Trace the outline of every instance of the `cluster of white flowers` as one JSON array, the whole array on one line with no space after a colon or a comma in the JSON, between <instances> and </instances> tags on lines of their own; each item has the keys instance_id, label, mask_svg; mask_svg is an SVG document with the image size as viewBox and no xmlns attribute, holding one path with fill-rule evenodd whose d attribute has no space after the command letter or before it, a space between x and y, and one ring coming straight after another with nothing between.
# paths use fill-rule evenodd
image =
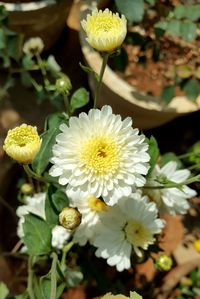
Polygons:
<instances>
[{"instance_id":1,"label":"cluster of white flowers","mask_svg":"<svg viewBox=\"0 0 200 299\"><path fill-rule=\"evenodd\" d=\"M46 193L42 192L43 193L37 193L32 196L27 196L25 199L25 204L17 208L16 213L19 218L18 224L17 233L20 239L23 239L24 235L23 226L23 224L25 220L24 216L30 213L31 213L40 217L45 220L45 203ZM62 227L63 226L56 225L52 230L52 237L51 244L53 248L58 249L62 249L71 235L71 232Z\"/></svg>"},{"instance_id":2,"label":"cluster of white flowers","mask_svg":"<svg viewBox=\"0 0 200 299\"><path fill-rule=\"evenodd\" d=\"M166 223L158 217L165 210L172 214L185 213L189 207L187 199L195 195L195 191L186 186L182 188L153 189L154 184L159 185L156 180L161 176L176 183L183 183L191 173L187 170L177 170L177 162L170 162L161 168L157 164L146 182L145 176L148 172L150 157L148 153L148 145L145 141L145 136L139 133L138 129L132 129L132 118L121 119L121 115L114 115L110 106L105 106L101 109L91 109L88 114L82 113L77 117L71 117L68 126L63 123L60 127L61 132L56 138L56 143L53 147L53 156L51 160L53 165L50 170L50 175L59 178L59 183L66 186L66 192L70 200L70 206L78 208L82 216L82 222L73 235L73 241L81 245L85 245L87 241L97 247L96 256L105 258L108 264L116 267L119 272L131 267L131 255L133 251L140 257L143 251L148 249L149 245L155 242L155 235L160 233Z\"/></svg>"}]
</instances>

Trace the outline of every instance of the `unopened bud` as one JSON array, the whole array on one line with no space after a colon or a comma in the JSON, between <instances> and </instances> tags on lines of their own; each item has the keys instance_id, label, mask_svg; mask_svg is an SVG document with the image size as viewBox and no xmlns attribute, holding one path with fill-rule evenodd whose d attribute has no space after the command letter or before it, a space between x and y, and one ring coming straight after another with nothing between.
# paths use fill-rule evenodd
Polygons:
<instances>
[{"instance_id":1,"label":"unopened bud","mask_svg":"<svg viewBox=\"0 0 200 299\"><path fill-rule=\"evenodd\" d=\"M158 257L156 260L156 264L159 268L160 269L164 271L169 271L172 267L173 263L172 258L164 254L159 256Z\"/></svg>"},{"instance_id":2,"label":"unopened bud","mask_svg":"<svg viewBox=\"0 0 200 299\"><path fill-rule=\"evenodd\" d=\"M64 76L62 76L62 77L56 80L56 82L55 86L57 91L62 94L69 94L69 90L70 91L72 87L71 82L69 78L70 77Z\"/></svg>"},{"instance_id":3,"label":"unopened bud","mask_svg":"<svg viewBox=\"0 0 200 299\"><path fill-rule=\"evenodd\" d=\"M80 225L81 221L81 217L82 217L80 213L77 209L69 207L65 207L59 215L59 221L62 226L67 229L71 229L70 230L74 229Z\"/></svg>"},{"instance_id":4,"label":"unopened bud","mask_svg":"<svg viewBox=\"0 0 200 299\"><path fill-rule=\"evenodd\" d=\"M33 186L32 185L28 183L24 183L21 187L20 189L23 194L28 195L33 193Z\"/></svg>"}]
</instances>

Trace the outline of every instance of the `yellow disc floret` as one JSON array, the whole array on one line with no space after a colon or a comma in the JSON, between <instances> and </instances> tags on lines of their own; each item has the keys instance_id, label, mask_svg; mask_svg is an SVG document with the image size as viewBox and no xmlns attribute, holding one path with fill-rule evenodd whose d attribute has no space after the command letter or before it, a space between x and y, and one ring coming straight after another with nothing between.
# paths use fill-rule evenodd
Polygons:
<instances>
[{"instance_id":1,"label":"yellow disc floret","mask_svg":"<svg viewBox=\"0 0 200 299\"><path fill-rule=\"evenodd\" d=\"M6 153L12 158L18 162L24 164L28 164L32 162L35 156L38 152L40 148L41 142L40 138L37 132L37 128L26 124L22 124L22 125L11 130L9 130L6 139L5 139L3 148Z\"/></svg>"},{"instance_id":2,"label":"yellow disc floret","mask_svg":"<svg viewBox=\"0 0 200 299\"><path fill-rule=\"evenodd\" d=\"M100 136L96 136L96 137L89 139L83 146L81 151L80 160L85 166L87 172L93 173L95 175L99 176L111 173L115 173L116 171L119 167L120 160L119 156L120 148L118 144L116 143L112 137Z\"/></svg>"},{"instance_id":3,"label":"yellow disc floret","mask_svg":"<svg viewBox=\"0 0 200 299\"><path fill-rule=\"evenodd\" d=\"M108 210L108 206L101 200L93 196L90 196L88 199L88 204L92 211L99 212L107 211Z\"/></svg>"},{"instance_id":4,"label":"yellow disc floret","mask_svg":"<svg viewBox=\"0 0 200 299\"><path fill-rule=\"evenodd\" d=\"M122 14L121 19L118 13L115 14L108 10L110 9L106 9L103 11L94 10L91 15L87 14L87 19L81 22L83 28L86 33L88 43L95 49L101 52L112 52L119 48L124 40L127 32L127 22L125 16Z\"/></svg>"},{"instance_id":5,"label":"yellow disc floret","mask_svg":"<svg viewBox=\"0 0 200 299\"><path fill-rule=\"evenodd\" d=\"M196 239L198 240L195 240L193 244L195 249L196 249L196 251L200 253L200 239Z\"/></svg>"},{"instance_id":6,"label":"yellow disc floret","mask_svg":"<svg viewBox=\"0 0 200 299\"><path fill-rule=\"evenodd\" d=\"M138 247L145 248L146 248L147 244L149 244L153 239L151 232L144 226L142 222L135 220L129 220L126 226L125 227L125 231L127 240L133 245Z\"/></svg>"}]
</instances>

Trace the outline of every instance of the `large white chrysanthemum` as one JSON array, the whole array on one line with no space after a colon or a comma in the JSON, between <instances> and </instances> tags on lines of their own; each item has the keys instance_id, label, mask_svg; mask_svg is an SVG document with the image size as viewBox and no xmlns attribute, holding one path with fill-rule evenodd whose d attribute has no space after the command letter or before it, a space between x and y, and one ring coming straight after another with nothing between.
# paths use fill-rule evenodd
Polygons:
<instances>
[{"instance_id":1,"label":"large white chrysanthemum","mask_svg":"<svg viewBox=\"0 0 200 299\"><path fill-rule=\"evenodd\" d=\"M114 204L123 196L129 196L133 187L137 186L142 187L145 183L145 178L141 175L146 175L148 170L149 153L147 153L148 145L146 144L144 135L138 135L139 131L132 128L132 121L130 117L122 121L121 116L112 114L112 110L110 106L104 106L101 110L97 109L91 109L88 114L82 113L78 117L71 117L69 123L69 127L63 123L60 127L61 132L56 138L56 143L53 147L53 155L51 162L54 164L50 170L50 176L59 177L59 182L62 186L68 184L67 189L68 196L73 198L75 193L81 191L87 194L92 194L98 198L102 196L106 203L110 205Z\"/></svg>"},{"instance_id":2,"label":"large white chrysanthemum","mask_svg":"<svg viewBox=\"0 0 200 299\"><path fill-rule=\"evenodd\" d=\"M144 189L145 194L147 194L151 200L153 200L157 205L161 213L166 211L172 215L179 214L185 214L189 208L189 204L187 200L188 199L193 197L197 194L194 190L185 185L183 185L181 189L175 188L153 189ZM150 177L146 185L155 186L159 184L154 180L158 177L166 178L170 181L177 183L181 183L188 179L190 175L190 171L186 169L177 170L177 163L174 161L170 161L161 168L157 164L155 167L151 175L151 179Z\"/></svg>"},{"instance_id":3,"label":"large white chrysanthemum","mask_svg":"<svg viewBox=\"0 0 200 299\"><path fill-rule=\"evenodd\" d=\"M32 195L34 196L27 196L25 199L25 205L19 206L16 211L16 213L19 218L17 230L17 233L18 237L22 239L24 236L23 225L25 221L25 220L24 216L29 214L30 213L31 213L40 217L45 220L45 203L46 193L42 192L43 193L39 193ZM62 249L66 242L69 238L71 234L69 231L62 227L57 225L52 230L52 239L51 243L54 248L58 249Z\"/></svg>"},{"instance_id":4,"label":"large white chrysanthemum","mask_svg":"<svg viewBox=\"0 0 200 299\"><path fill-rule=\"evenodd\" d=\"M146 250L150 244L153 244L155 240L154 235L160 233L164 225L164 221L158 218L158 211L156 205L148 201L147 197L141 197L140 193L134 193L128 198L123 198L119 202L119 204L109 208L111 209L101 217L102 225L98 232L98 234L94 240L94 245L98 248L96 252L97 257L101 257L107 259L107 263L111 266L116 266L118 271L122 271L125 269L129 269L131 265L130 260L132 248L138 256L142 255L141 249Z\"/></svg>"},{"instance_id":5,"label":"large white chrysanthemum","mask_svg":"<svg viewBox=\"0 0 200 299\"><path fill-rule=\"evenodd\" d=\"M92 241L98 230L98 226L100 223L100 215L108 210L109 207L101 200L97 198L92 195L88 195L85 197L79 193L78 192L74 198L70 200L70 205L74 207L77 207L80 212L82 216L81 222L79 226L77 228L74 233L73 240L73 242L78 243L82 246L86 244L87 241L93 242Z\"/></svg>"}]
</instances>

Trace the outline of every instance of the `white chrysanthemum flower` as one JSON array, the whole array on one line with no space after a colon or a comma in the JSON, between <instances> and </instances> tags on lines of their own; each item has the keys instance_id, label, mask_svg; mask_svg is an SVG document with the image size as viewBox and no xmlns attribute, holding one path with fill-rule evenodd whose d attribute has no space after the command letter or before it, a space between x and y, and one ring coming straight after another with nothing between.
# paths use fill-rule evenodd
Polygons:
<instances>
[{"instance_id":1,"label":"white chrysanthemum flower","mask_svg":"<svg viewBox=\"0 0 200 299\"><path fill-rule=\"evenodd\" d=\"M102 225L99 229L98 234L94 240L94 245L98 248L96 252L97 257L101 257L107 259L107 263L111 266L116 266L118 271L122 271L125 269L129 269L131 265L130 260L132 248L139 257L143 256L141 250L147 250L149 245L155 242L154 234L159 234L164 226L164 221L158 218L158 211L155 203L149 202L146 196L142 197L139 192L133 194L128 198L122 198L119 202L119 204L109 208L111 209L101 217Z\"/></svg>"},{"instance_id":2,"label":"white chrysanthemum flower","mask_svg":"<svg viewBox=\"0 0 200 299\"><path fill-rule=\"evenodd\" d=\"M155 202L159 208L160 212L166 211L172 215L179 214L185 214L189 208L189 204L187 199L194 197L196 195L196 191L192 189L185 185L183 185L181 189L175 188L153 189L144 189L144 193L149 196L149 198ZM154 181L158 177L166 178L168 180L177 183L181 183L188 179L190 175L190 170L186 169L177 170L177 163L174 161L170 161L161 168L157 164L155 167L146 185L155 186L160 184Z\"/></svg>"},{"instance_id":3,"label":"white chrysanthemum flower","mask_svg":"<svg viewBox=\"0 0 200 299\"><path fill-rule=\"evenodd\" d=\"M103 11L95 9L92 13L87 15L87 19L82 21L81 24L87 36L86 40L93 48L101 52L111 52L119 48L123 42L126 36L127 32L127 22L125 17L123 14L120 18L118 13L114 14L108 8Z\"/></svg>"},{"instance_id":4,"label":"white chrysanthemum flower","mask_svg":"<svg viewBox=\"0 0 200 299\"><path fill-rule=\"evenodd\" d=\"M34 55L39 54L43 51L44 47L44 43L42 39L39 37L33 37L29 39L24 43L23 50L23 51L25 54Z\"/></svg>"},{"instance_id":5,"label":"white chrysanthemum flower","mask_svg":"<svg viewBox=\"0 0 200 299\"><path fill-rule=\"evenodd\" d=\"M109 207L101 200L97 198L92 195L87 195L85 198L81 193L77 193L73 200L70 200L70 204L74 207L77 207L80 212L82 216L82 219L80 224L77 228L74 233L73 240L73 242L78 243L82 246L86 244L89 240L91 243L98 229L98 224L101 224L100 223L99 219L101 214L106 212L107 211Z\"/></svg>"},{"instance_id":6,"label":"white chrysanthemum flower","mask_svg":"<svg viewBox=\"0 0 200 299\"><path fill-rule=\"evenodd\" d=\"M101 110L97 109L91 109L88 114L82 113L78 117L71 117L69 121L69 127L63 123L60 127L61 132L56 138L56 143L53 147L53 156L50 161L54 164L50 170L50 175L54 177L59 177L59 182L62 186L68 184L67 189L67 193L69 197L73 198L76 192L83 191L85 195L92 194L98 199L101 195L108 205L114 205L122 196L129 196L133 187L140 187L144 185L146 180L143 176L147 174L149 166L147 162L150 158L147 152L148 148L144 135L138 135L139 131L132 128L132 121L130 117L122 121L121 115L114 115L110 106L104 106Z\"/></svg>"},{"instance_id":7,"label":"white chrysanthemum flower","mask_svg":"<svg viewBox=\"0 0 200 299\"><path fill-rule=\"evenodd\" d=\"M70 237L71 236L71 232L67 230L63 227L59 225L56 225L52 230L52 242L51 240L52 247L59 249L62 249L67 242L67 241Z\"/></svg>"},{"instance_id":8,"label":"white chrysanthemum flower","mask_svg":"<svg viewBox=\"0 0 200 299\"><path fill-rule=\"evenodd\" d=\"M17 230L17 233L18 237L22 239L24 236L23 225L25 221L25 220L24 216L29 214L30 213L31 213L40 217L45 220L45 203L46 193L42 192L43 193L39 193L32 195L34 196L27 196L25 199L25 205L20 206L17 208L16 213L19 218ZM52 247L59 249L62 249L64 245L69 238L70 236L70 232L62 227L60 226L55 226L52 230Z\"/></svg>"}]
</instances>

